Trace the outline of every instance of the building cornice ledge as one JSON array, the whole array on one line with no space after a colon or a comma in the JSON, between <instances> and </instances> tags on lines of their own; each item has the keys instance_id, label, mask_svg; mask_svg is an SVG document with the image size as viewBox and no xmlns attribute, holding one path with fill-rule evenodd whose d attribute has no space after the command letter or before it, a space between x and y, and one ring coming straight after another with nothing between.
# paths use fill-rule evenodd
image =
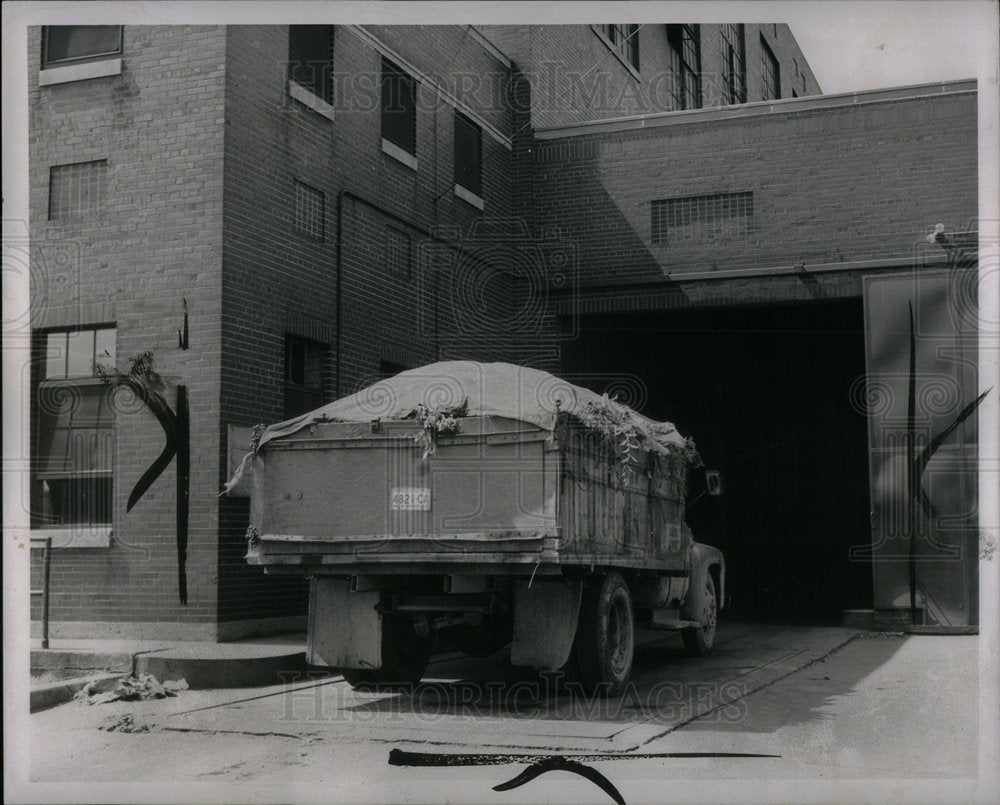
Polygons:
<instances>
[{"instance_id":1,"label":"building cornice ledge","mask_svg":"<svg viewBox=\"0 0 1000 805\"><path fill-rule=\"evenodd\" d=\"M977 93L977 83L975 79L860 91L855 92L766 101L730 106L716 107L670 112L661 112L564 125L535 127L535 138L542 140L609 132L632 130L715 121L735 120L769 115L798 113L896 101Z\"/></svg>"}]
</instances>

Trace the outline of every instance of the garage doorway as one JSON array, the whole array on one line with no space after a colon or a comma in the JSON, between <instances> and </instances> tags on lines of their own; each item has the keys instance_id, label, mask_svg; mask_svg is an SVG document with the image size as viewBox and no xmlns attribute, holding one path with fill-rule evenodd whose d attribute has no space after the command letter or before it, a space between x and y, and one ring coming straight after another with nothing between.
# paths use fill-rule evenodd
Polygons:
<instances>
[{"instance_id":1,"label":"garage doorway","mask_svg":"<svg viewBox=\"0 0 1000 805\"><path fill-rule=\"evenodd\" d=\"M822 302L602 315L583 320L580 337L564 351L564 372L599 391L616 376L634 374L645 385L645 415L674 422L682 433L694 438L707 467L721 471L724 495L698 499L687 516L697 539L720 547L727 558L727 593L731 594L729 619L839 625L843 610L873 607L871 562L851 562L850 547L870 542L866 414L852 398L852 389L865 372L863 317L861 299ZM701 473L693 474L691 496L703 489Z\"/></svg>"}]
</instances>

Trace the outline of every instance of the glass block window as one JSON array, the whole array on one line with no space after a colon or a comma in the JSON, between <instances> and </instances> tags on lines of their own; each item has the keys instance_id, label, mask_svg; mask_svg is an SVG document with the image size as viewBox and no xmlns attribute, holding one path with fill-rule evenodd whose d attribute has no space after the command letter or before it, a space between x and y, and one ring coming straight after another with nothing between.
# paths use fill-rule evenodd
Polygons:
<instances>
[{"instance_id":1,"label":"glass block window","mask_svg":"<svg viewBox=\"0 0 1000 805\"><path fill-rule=\"evenodd\" d=\"M288 67L290 80L308 89L328 103L333 103L333 83L332 79L334 36L334 26L324 25L289 25L289 44Z\"/></svg>"},{"instance_id":2,"label":"glass block window","mask_svg":"<svg viewBox=\"0 0 1000 805\"><path fill-rule=\"evenodd\" d=\"M722 236L745 235L753 232L753 192L682 197L653 201L651 205L651 239L654 244L664 244L692 238L707 239Z\"/></svg>"},{"instance_id":3,"label":"glass block window","mask_svg":"<svg viewBox=\"0 0 1000 805\"><path fill-rule=\"evenodd\" d=\"M285 335L285 369L284 414L287 419L315 410L323 404L323 389L324 367L327 350L326 345L312 340L292 335Z\"/></svg>"},{"instance_id":4,"label":"glass block window","mask_svg":"<svg viewBox=\"0 0 1000 805\"><path fill-rule=\"evenodd\" d=\"M383 138L412 155L416 156L416 81L387 59L382 59L381 93L381 129Z\"/></svg>"},{"instance_id":5,"label":"glass block window","mask_svg":"<svg viewBox=\"0 0 1000 805\"><path fill-rule=\"evenodd\" d=\"M295 230L300 233L314 240L322 242L325 238L325 197L323 192L296 179L295 184Z\"/></svg>"},{"instance_id":6,"label":"glass block window","mask_svg":"<svg viewBox=\"0 0 1000 805\"><path fill-rule=\"evenodd\" d=\"M100 212L106 183L107 159L87 162L52 166L50 170L48 219L59 220Z\"/></svg>"},{"instance_id":7,"label":"glass block window","mask_svg":"<svg viewBox=\"0 0 1000 805\"><path fill-rule=\"evenodd\" d=\"M640 66L639 57L639 48L638 25L605 24L601 26L602 31L614 51L626 62L631 65L638 71Z\"/></svg>"},{"instance_id":8,"label":"glass block window","mask_svg":"<svg viewBox=\"0 0 1000 805\"><path fill-rule=\"evenodd\" d=\"M700 30L698 25L672 24L666 26L672 77L671 89L672 103L672 110L682 110L702 107Z\"/></svg>"},{"instance_id":9,"label":"glass block window","mask_svg":"<svg viewBox=\"0 0 1000 805\"><path fill-rule=\"evenodd\" d=\"M723 49L723 73L726 95L725 101L729 104L741 104L747 102L745 45L744 25L728 23L721 26Z\"/></svg>"},{"instance_id":10,"label":"glass block window","mask_svg":"<svg viewBox=\"0 0 1000 805\"><path fill-rule=\"evenodd\" d=\"M96 26L46 26L43 30L43 68L62 66L68 64L114 57L122 53L122 26L100 25Z\"/></svg>"},{"instance_id":11,"label":"glass block window","mask_svg":"<svg viewBox=\"0 0 1000 805\"><path fill-rule=\"evenodd\" d=\"M781 98L779 64L773 52L762 36L760 40L761 46L761 65L763 81L763 100L775 100Z\"/></svg>"},{"instance_id":12,"label":"glass block window","mask_svg":"<svg viewBox=\"0 0 1000 805\"><path fill-rule=\"evenodd\" d=\"M456 112L454 118L454 164L455 182L477 196L482 196L482 129L461 113Z\"/></svg>"},{"instance_id":13,"label":"glass block window","mask_svg":"<svg viewBox=\"0 0 1000 805\"><path fill-rule=\"evenodd\" d=\"M411 276L411 239L409 233L388 225L386 230L387 262L390 273L409 280Z\"/></svg>"}]
</instances>

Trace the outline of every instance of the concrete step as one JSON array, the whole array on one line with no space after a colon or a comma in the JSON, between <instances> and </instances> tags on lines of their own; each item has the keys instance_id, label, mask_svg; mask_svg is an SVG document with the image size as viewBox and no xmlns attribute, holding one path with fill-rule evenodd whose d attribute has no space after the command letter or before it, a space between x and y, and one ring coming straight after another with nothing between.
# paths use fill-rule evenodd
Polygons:
<instances>
[{"instance_id":1,"label":"concrete step","mask_svg":"<svg viewBox=\"0 0 1000 805\"><path fill-rule=\"evenodd\" d=\"M305 635L294 635L274 638L226 643L202 642L173 642L94 640L61 640L48 649L32 648L30 662L32 679L31 710L42 709L67 701L91 679L151 674L161 681L185 679L191 689L251 687L279 683L305 670Z\"/></svg>"}]
</instances>

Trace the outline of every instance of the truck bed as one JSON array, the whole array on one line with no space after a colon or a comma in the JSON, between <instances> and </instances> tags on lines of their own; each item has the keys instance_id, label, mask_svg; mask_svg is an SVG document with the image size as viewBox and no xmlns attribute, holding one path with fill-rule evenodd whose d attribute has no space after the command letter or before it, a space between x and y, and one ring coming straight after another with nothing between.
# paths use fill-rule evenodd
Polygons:
<instances>
[{"instance_id":1,"label":"truck bed","mask_svg":"<svg viewBox=\"0 0 1000 805\"><path fill-rule=\"evenodd\" d=\"M435 572L549 574L568 566L614 566L684 573L682 543L686 536L683 520L684 464L681 457L636 450L624 461L604 439L563 419L554 432L502 416L460 418L458 433L437 436L431 452L421 427L414 420L379 423L319 423L266 444L254 458L252 528L248 560L272 572L338 574Z\"/></svg>"}]
</instances>

